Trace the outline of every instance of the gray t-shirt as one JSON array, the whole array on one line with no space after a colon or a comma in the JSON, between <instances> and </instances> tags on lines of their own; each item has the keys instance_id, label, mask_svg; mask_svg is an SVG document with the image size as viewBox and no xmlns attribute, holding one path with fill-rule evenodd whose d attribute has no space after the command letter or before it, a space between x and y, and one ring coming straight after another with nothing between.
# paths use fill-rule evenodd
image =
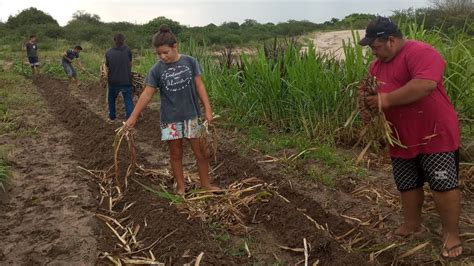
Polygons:
<instances>
[{"instance_id":1,"label":"gray t-shirt","mask_svg":"<svg viewBox=\"0 0 474 266\"><path fill-rule=\"evenodd\" d=\"M161 123L177 122L196 118L201 115L198 97L194 81L194 77L201 75L201 69L196 59L187 55L181 55L180 59L176 62L170 63L165 63L161 60L152 67L145 80L146 85L159 89L161 101L160 114L161 112Z\"/></svg>"}]
</instances>

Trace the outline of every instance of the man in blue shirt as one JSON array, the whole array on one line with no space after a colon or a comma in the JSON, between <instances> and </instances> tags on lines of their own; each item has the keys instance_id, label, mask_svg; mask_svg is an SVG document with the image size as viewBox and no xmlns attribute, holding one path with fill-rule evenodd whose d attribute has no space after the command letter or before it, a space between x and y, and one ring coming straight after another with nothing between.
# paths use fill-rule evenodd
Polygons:
<instances>
[{"instance_id":1,"label":"man in blue shirt","mask_svg":"<svg viewBox=\"0 0 474 266\"><path fill-rule=\"evenodd\" d=\"M131 74L132 56L130 48L125 45L125 36L119 32L114 37L115 46L106 51L105 55L108 77L108 96L109 118L108 122L110 123L116 120L116 99L119 93L122 93L125 107L126 119L128 119L133 111L132 90Z\"/></svg>"},{"instance_id":2,"label":"man in blue shirt","mask_svg":"<svg viewBox=\"0 0 474 266\"><path fill-rule=\"evenodd\" d=\"M82 46L77 45L72 49L68 49L63 55L62 60L62 64L63 68L69 79L69 81L73 80L76 85L78 83L77 74L73 66L73 60L77 58L76 62L79 67L83 70L85 70L79 59L79 55L82 50Z\"/></svg>"}]
</instances>

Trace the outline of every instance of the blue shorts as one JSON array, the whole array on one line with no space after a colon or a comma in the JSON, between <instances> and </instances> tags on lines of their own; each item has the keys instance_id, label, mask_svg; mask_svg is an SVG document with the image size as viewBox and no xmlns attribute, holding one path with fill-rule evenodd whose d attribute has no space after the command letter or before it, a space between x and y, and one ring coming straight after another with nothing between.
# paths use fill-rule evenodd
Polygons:
<instances>
[{"instance_id":1,"label":"blue shorts","mask_svg":"<svg viewBox=\"0 0 474 266\"><path fill-rule=\"evenodd\" d=\"M408 159L392 158L393 174L398 191L406 191L422 187L426 181L429 183L431 190L436 191L445 191L458 188L459 170L459 150L452 152L437 153L431 154L420 154L416 157L412 159Z\"/></svg>"},{"instance_id":2,"label":"blue shorts","mask_svg":"<svg viewBox=\"0 0 474 266\"><path fill-rule=\"evenodd\" d=\"M38 57L28 57L28 61L29 61L31 67L35 67L39 66L39 62Z\"/></svg>"},{"instance_id":3,"label":"blue shorts","mask_svg":"<svg viewBox=\"0 0 474 266\"><path fill-rule=\"evenodd\" d=\"M167 123L161 123L161 140L165 141L185 138L189 139L202 137L203 133L203 126L199 122L198 118L177 122Z\"/></svg>"},{"instance_id":4,"label":"blue shorts","mask_svg":"<svg viewBox=\"0 0 474 266\"><path fill-rule=\"evenodd\" d=\"M73 64L65 63L63 61L62 65L64 69L64 70L68 77L76 77L77 75L75 70L73 66L71 65Z\"/></svg>"}]
</instances>

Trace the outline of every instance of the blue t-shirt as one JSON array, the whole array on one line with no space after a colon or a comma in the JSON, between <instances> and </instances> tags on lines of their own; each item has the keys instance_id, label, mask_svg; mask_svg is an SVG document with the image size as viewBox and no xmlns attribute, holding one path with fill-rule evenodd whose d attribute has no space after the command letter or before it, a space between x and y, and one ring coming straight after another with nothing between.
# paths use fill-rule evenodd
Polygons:
<instances>
[{"instance_id":1,"label":"blue t-shirt","mask_svg":"<svg viewBox=\"0 0 474 266\"><path fill-rule=\"evenodd\" d=\"M112 48L107 51L105 56L106 60L106 65L108 68L108 81L109 85L116 86L131 85L131 68L132 54L130 49L127 46L123 45L121 46Z\"/></svg>"},{"instance_id":2,"label":"blue t-shirt","mask_svg":"<svg viewBox=\"0 0 474 266\"><path fill-rule=\"evenodd\" d=\"M79 53L74 52L72 49L68 49L66 52L66 57L72 60L75 58L79 58ZM62 61L63 63L67 63L70 64L70 62L65 59L63 55Z\"/></svg>"},{"instance_id":3,"label":"blue t-shirt","mask_svg":"<svg viewBox=\"0 0 474 266\"><path fill-rule=\"evenodd\" d=\"M178 122L195 118L201 116L198 97L194 81L194 77L201 75L201 69L196 59L187 55L181 55L180 59L176 62L170 63L165 63L161 60L152 67L145 80L146 85L159 89L161 101L160 114L162 123Z\"/></svg>"}]
</instances>

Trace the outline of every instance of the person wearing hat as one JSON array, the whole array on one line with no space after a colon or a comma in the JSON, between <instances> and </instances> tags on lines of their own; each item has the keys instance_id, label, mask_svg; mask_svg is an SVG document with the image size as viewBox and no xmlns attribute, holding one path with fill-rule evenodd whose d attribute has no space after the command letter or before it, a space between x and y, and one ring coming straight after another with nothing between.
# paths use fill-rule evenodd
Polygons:
<instances>
[{"instance_id":1,"label":"person wearing hat","mask_svg":"<svg viewBox=\"0 0 474 266\"><path fill-rule=\"evenodd\" d=\"M408 236L421 230L421 212L424 199L423 184L428 181L441 220L442 230L442 256L451 258L461 255L462 249L459 233L460 202L461 198L458 182L460 131L457 115L443 85L443 76L446 63L439 53L428 44L414 40L406 40L397 25L385 17L378 17L368 24L365 37L359 41L359 45L370 47L376 59L370 65L369 74L376 78L379 86L377 95L366 97L366 104L373 110L381 110L392 125L393 131L398 133L400 141L407 147L391 146L390 153L395 183L400 192L404 221L402 225L392 233L396 236Z\"/></svg>"}]
</instances>

